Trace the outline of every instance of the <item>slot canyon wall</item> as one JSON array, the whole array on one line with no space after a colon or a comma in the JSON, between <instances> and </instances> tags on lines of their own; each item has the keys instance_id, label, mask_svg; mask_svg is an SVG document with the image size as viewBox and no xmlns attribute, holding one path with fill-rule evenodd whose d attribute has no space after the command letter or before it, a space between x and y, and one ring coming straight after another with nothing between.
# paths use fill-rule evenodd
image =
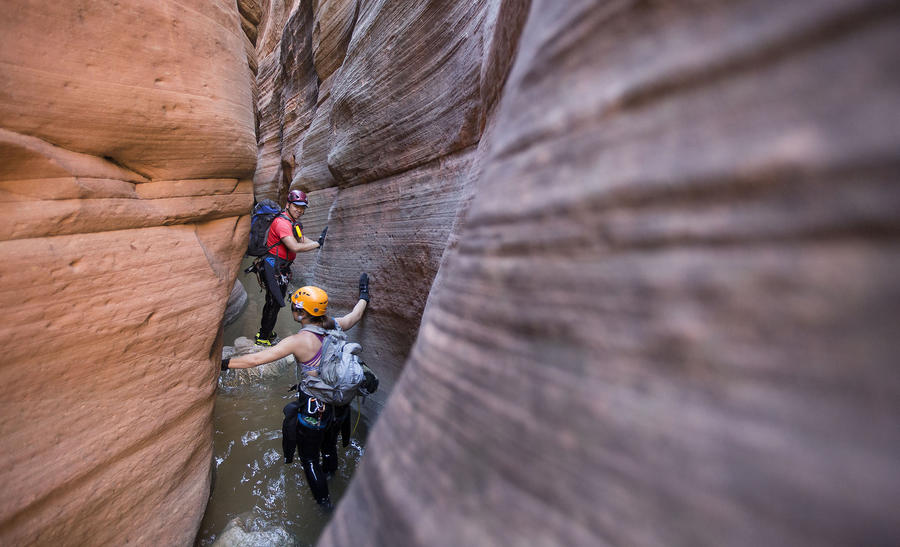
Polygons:
<instances>
[{"instance_id":1,"label":"slot canyon wall","mask_svg":"<svg viewBox=\"0 0 900 547\"><path fill-rule=\"evenodd\" d=\"M366 407L380 414L354 481L321 539L322 544L628 545L895 544L900 535L896 511L900 497L900 387L894 331L900 315L897 161L900 144L899 9L884 1L617 2L526 0L391 2L384 0L245 0L35 4L15 0L0 28L0 173L3 370L0 472L8 493L0 504L0 543L191 544L209 491L210 425L220 339L218 327L244 247L253 197L282 200L292 186L310 192L306 234L330 227L325 249L297 257L295 278L325 287L336 312L351 309L359 271L371 273L373 298L366 319L353 333L384 383Z\"/></svg>"},{"instance_id":2,"label":"slot canyon wall","mask_svg":"<svg viewBox=\"0 0 900 547\"><path fill-rule=\"evenodd\" d=\"M468 184L482 154L478 147L508 73L527 11L527 2L502 0L411 2L326 0L315 2L239 2L249 47L254 47L259 134L259 159L254 179L257 199L270 198L282 202L291 187L309 192L310 205L303 219L305 233L314 239L327 224L329 231L323 251L297 255L292 285L316 284L327 290L333 314L347 313L356 301L358 275L364 270L371 276L373 296L364 321L351 334L364 345L366 362L378 372L382 387L365 402L365 413L378 414L408 358L432 283L457 215L466 209Z\"/></svg>"},{"instance_id":3,"label":"slot canyon wall","mask_svg":"<svg viewBox=\"0 0 900 547\"><path fill-rule=\"evenodd\" d=\"M873 1L612 2L532 0L512 71L464 176L464 206L437 274L408 363L368 440L367 452L319 545L893 545L900 541L900 375L897 370L900 287L898 156L900 149L900 11L896 3ZM345 133L368 142L373 151L391 147L362 125L333 133L328 172L349 181L379 174L389 159L379 156L370 176L346 165ZM370 103L332 83L333 124L348 116L371 116ZM342 70L380 61L349 58L356 48L375 42L382 53L396 43L354 33ZM466 26L444 18L390 27L422 37L425 29ZM400 148L414 162L419 149ZM373 2L387 18L388 4Z\"/></svg>"},{"instance_id":4,"label":"slot canyon wall","mask_svg":"<svg viewBox=\"0 0 900 547\"><path fill-rule=\"evenodd\" d=\"M2 345L0 393L0 542L4 545L188 545L193 542L208 498L212 449L211 423L221 342L216 336L246 241L256 155L252 88L238 12L232 0L205 1L30 2L7 1L0 31L0 297Z\"/></svg>"}]
</instances>

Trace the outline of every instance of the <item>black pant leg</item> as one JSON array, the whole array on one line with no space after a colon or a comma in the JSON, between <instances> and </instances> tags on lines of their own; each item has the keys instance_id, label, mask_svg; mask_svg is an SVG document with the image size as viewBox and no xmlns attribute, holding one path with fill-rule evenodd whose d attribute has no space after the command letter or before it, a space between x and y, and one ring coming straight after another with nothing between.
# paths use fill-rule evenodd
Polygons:
<instances>
[{"instance_id":1,"label":"black pant leg","mask_svg":"<svg viewBox=\"0 0 900 547\"><path fill-rule=\"evenodd\" d=\"M323 467L325 472L331 474L335 472L338 466L337 449L337 439L339 434L343 436L345 448L349 443L350 408L348 404L344 406L335 406L333 409L334 415L331 423L325 432L322 449Z\"/></svg>"},{"instance_id":2,"label":"black pant leg","mask_svg":"<svg viewBox=\"0 0 900 547\"><path fill-rule=\"evenodd\" d=\"M305 475L312 494L318 503L324 505L330 505L329 490L325 475L320 464L320 453L324 436L324 430L313 430L301 426L298 431L299 450Z\"/></svg>"},{"instance_id":3,"label":"black pant leg","mask_svg":"<svg viewBox=\"0 0 900 547\"><path fill-rule=\"evenodd\" d=\"M268 262L268 258L263 263L263 275L266 298L263 310L259 337L269 339L275 326L280 308L284 307L287 284L286 276L290 271L290 264L279 259L275 259L274 265Z\"/></svg>"},{"instance_id":4,"label":"black pant leg","mask_svg":"<svg viewBox=\"0 0 900 547\"><path fill-rule=\"evenodd\" d=\"M333 423L325 432L321 449L322 455L323 469L326 474L332 474L336 471L338 466L337 449L337 438L339 430L339 424Z\"/></svg>"},{"instance_id":5,"label":"black pant leg","mask_svg":"<svg viewBox=\"0 0 900 547\"><path fill-rule=\"evenodd\" d=\"M342 438L342 445L345 449L350 444L351 430L351 420L350 416L349 405L347 405L347 410L346 414L344 418L340 423L340 434Z\"/></svg>"},{"instance_id":6,"label":"black pant leg","mask_svg":"<svg viewBox=\"0 0 900 547\"><path fill-rule=\"evenodd\" d=\"M262 313L262 317L260 331L260 337L268 339L274 329L280 307L275 296L271 292L267 287L266 290L266 298Z\"/></svg>"},{"instance_id":7,"label":"black pant leg","mask_svg":"<svg viewBox=\"0 0 900 547\"><path fill-rule=\"evenodd\" d=\"M298 429L299 427L297 415L297 410L300 404L295 401L285 406L283 410L285 417L283 421L282 436L282 446L286 464L292 463L293 459L298 443Z\"/></svg>"}]
</instances>

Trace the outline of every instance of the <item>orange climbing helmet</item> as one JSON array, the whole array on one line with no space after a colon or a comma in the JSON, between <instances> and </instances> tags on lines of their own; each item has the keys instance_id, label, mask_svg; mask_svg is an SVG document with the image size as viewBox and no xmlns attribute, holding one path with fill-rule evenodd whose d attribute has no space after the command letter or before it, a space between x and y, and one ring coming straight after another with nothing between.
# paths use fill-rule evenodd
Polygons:
<instances>
[{"instance_id":1,"label":"orange climbing helmet","mask_svg":"<svg viewBox=\"0 0 900 547\"><path fill-rule=\"evenodd\" d=\"M305 286L295 291L291 296L292 307L297 310L303 309L312 316L321 316L325 314L327 309L328 299L327 293L323 289L313 286Z\"/></svg>"}]
</instances>

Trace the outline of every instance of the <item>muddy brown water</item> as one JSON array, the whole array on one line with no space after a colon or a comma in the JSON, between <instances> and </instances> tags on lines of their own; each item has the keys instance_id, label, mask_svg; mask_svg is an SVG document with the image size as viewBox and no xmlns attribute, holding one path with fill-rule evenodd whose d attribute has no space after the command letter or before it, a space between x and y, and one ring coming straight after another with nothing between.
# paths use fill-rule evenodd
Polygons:
<instances>
[{"instance_id":1,"label":"muddy brown water","mask_svg":"<svg viewBox=\"0 0 900 547\"><path fill-rule=\"evenodd\" d=\"M297 382L294 367L290 367L282 376L244 385L231 385L227 371L220 376L214 411L214 476L211 496L195 543L201 546L212 545L233 518L240 517L248 531L266 531L278 526L291 534L288 543L313 546L332 515L322 512L310 493L297 455L291 464L285 465L281 447L282 408L297 397L296 392L289 392L288 387ZM339 469L328 482L332 501L337 504L345 492L363 454L365 438L369 425L365 417L358 415L356 401L352 403L351 419L355 429L350 445L346 447L338 441ZM264 296L259 291L255 279L240 272L239 276L249 295L248 307L236 322L225 329L225 345L231 345L238 336L252 337L258 328ZM275 330L281 336L295 333L299 328L285 308L280 314Z\"/></svg>"}]
</instances>

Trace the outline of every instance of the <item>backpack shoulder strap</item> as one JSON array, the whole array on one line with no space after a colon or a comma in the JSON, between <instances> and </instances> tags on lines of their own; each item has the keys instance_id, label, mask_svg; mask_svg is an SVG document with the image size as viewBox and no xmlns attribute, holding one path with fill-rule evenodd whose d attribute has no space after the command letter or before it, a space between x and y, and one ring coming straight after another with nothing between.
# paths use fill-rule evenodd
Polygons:
<instances>
[{"instance_id":1,"label":"backpack shoulder strap","mask_svg":"<svg viewBox=\"0 0 900 547\"><path fill-rule=\"evenodd\" d=\"M308 325L299 330L300 332L304 331L308 331L314 333L314 334L325 335L327 334L326 330L320 326L316 325Z\"/></svg>"}]
</instances>

